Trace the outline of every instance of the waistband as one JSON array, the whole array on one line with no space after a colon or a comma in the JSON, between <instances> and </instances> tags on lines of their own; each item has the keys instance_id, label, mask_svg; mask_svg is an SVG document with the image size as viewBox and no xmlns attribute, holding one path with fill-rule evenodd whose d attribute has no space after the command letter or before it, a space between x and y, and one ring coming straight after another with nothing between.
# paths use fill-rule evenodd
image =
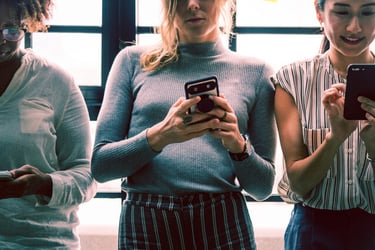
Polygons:
<instances>
[{"instance_id":1,"label":"waistband","mask_svg":"<svg viewBox=\"0 0 375 250\"><path fill-rule=\"evenodd\" d=\"M196 193L188 194L180 196L172 196L156 194L144 193L131 192L127 194L126 198L123 203L129 202L134 203L138 205L155 206L159 208L163 208L161 207L172 209L180 207L196 205L197 204L204 204L208 202L212 203L212 202L233 198L237 199L240 198L244 200L244 198L241 192L236 192L214 193Z\"/></svg>"},{"instance_id":2,"label":"waistband","mask_svg":"<svg viewBox=\"0 0 375 250\"><path fill-rule=\"evenodd\" d=\"M304 205L300 203L296 203L298 204L295 204L295 211L299 211L298 210L302 211L311 215L321 216L334 217L344 217L348 218L348 216L361 217L367 217L373 219L375 219L375 214L371 214L364 210L359 208L354 208L346 210L336 210L320 209L314 208Z\"/></svg>"}]
</instances>

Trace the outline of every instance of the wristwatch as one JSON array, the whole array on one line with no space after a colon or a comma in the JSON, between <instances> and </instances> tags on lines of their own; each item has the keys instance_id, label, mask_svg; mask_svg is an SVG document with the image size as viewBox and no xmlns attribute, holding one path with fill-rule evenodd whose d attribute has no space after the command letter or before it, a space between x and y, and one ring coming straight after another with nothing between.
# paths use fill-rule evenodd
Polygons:
<instances>
[{"instance_id":1,"label":"wristwatch","mask_svg":"<svg viewBox=\"0 0 375 250\"><path fill-rule=\"evenodd\" d=\"M244 148L243 152L239 153L232 153L229 151L228 151L230 156L232 160L237 161L242 161L249 157L250 153L250 147L251 149L250 142L247 135L242 135L245 141Z\"/></svg>"}]
</instances>

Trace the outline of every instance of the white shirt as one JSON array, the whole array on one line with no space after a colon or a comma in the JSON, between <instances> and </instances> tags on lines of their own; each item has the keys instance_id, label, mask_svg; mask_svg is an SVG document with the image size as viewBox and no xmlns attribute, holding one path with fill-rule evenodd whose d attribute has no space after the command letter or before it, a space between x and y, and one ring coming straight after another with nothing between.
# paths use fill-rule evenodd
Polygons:
<instances>
[{"instance_id":1,"label":"white shirt","mask_svg":"<svg viewBox=\"0 0 375 250\"><path fill-rule=\"evenodd\" d=\"M32 195L20 198L0 199L0 249L44 249L48 248L71 249L79 249L79 239L75 229L79 222L77 215L78 205L90 199L95 195L96 185L91 175L90 167L91 145L88 113L82 96L79 89L75 84L71 76L58 67L35 55L30 49L22 59L22 64L15 74L9 86L0 98L0 170L6 170L18 168L25 164L33 165L52 177L53 189L51 198Z\"/></svg>"},{"instance_id":2,"label":"white shirt","mask_svg":"<svg viewBox=\"0 0 375 250\"><path fill-rule=\"evenodd\" d=\"M309 196L304 199L298 197L290 189L285 171L282 179L279 184L279 192L283 199L288 202L302 202L307 205L314 208L337 210L344 210L358 207L367 211L367 212L375 214L375 185L374 172L370 162L366 158L366 148L359 135L360 128L357 128L344 142L340 147L325 178L314 188ZM311 59L297 62L287 65L280 69L276 76L277 83L293 97L300 115L303 133L303 139L310 153L314 152L319 146L325 138L326 133L330 130L329 120L321 100L324 90L328 89L333 83L346 83L346 79L340 77L338 73L334 71L327 54L318 55Z\"/></svg>"}]
</instances>

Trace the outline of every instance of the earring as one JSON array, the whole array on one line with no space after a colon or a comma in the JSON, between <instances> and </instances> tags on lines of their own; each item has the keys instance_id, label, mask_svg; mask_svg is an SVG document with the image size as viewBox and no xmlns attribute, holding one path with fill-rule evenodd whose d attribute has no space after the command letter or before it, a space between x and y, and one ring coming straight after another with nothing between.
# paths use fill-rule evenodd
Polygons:
<instances>
[{"instance_id":1,"label":"earring","mask_svg":"<svg viewBox=\"0 0 375 250\"><path fill-rule=\"evenodd\" d=\"M320 32L323 33L324 31L324 23L320 23Z\"/></svg>"}]
</instances>

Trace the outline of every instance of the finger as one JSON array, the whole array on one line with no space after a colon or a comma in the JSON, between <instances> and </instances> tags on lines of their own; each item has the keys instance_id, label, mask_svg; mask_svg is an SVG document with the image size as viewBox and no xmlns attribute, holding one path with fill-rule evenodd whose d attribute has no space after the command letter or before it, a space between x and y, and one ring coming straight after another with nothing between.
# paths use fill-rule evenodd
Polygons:
<instances>
[{"instance_id":1,"label":"finger","mask_svg":"<svg viewBox=\"0 0 375 250\"><path fill-rule=\"evenodd\" d=\"M184 99L185 98L181 97L171 106L174 107L179 107L184 100Z\"/></svg>"},{"instance_id":2,"label":"finger","mask_svg":"<svg viewBox=\"0 0 375 250\"><path fill-rule=\"evenodd\" d=\"M374 106L375 108L375 100L372 100L368 98L363 96L360 96L356 99L360 102L371 106Z\"/></svg>"},{"instance_id":3,"label":"finger","mask_svg":"<svg viewBox=\"0 0 375 250\"><path fill-rule=\"evenodd\" d=\"M13 179L17 178L16 177L15 170L10 170L8 171Z\"/></svg>"},{"instance_id":4,"label":"finger","mask_svg":"<svg viewBox=\"0 0 375 250\"><path fill-rule=\"evenodd\" d=\"M188 115L187 115L183 117L183 124L190 124L188 123L192 122L193 118L192 116Z\"/></svg>"},{"instance_id":5,"label":"finger","mask_svg":"<svg viewBox=\"0 0 375 250\"><path fill-rule=\"evenodd\" d=\"M227 111L226 110L224 110L223 109L224 113L220 118L219 117L220 121L225 121L225 120L227 117Z\"/></svg>"},{"instance_id":6,"label":"finger","mask_svg":"<svg viewBox=\"0 0 375 250\"><path fill-rule=\"evenodd\" d=\"M25 164L19 168L11 170L12 174L13 174L14 178L17 178L24 175L31 174L39 174L42 172L39 169L31 165L27 164Z\"/></svg>"},{"instance_id":7,"label":"finger","mask_svg":"<svg viewBox=\"0 0 375 250\"><path fill-rule=\"evenodd\" d=\"M346 85L342 83L338 83L334 84L330 87L333 88L340 92L345 93L346 89Z\"/></svg>"},{"instance_id":8,"label":"finger","mask_svg":"<svg viewBox=\"0 0 375 250\"><path fill-rule=\"evenodd\" d=\"M369 124L374 125L375 123L375 117L371 114L367 112L366 112L365 116Z\"/></svg>"},{"instance_id":9,"label":"finger","mask_svg":"<svg viewBox=\"0 0 375 250\"><path fill-rule=\"evenodd\" d=\"M339 97L340 97L344 96L344 92L340 89L336 88L332 88L328 89L323 92L323 96Z\"/></svg>"},{"instance_id":10,"label":"finger","mask_svg":"<svg viewBox=\"0 0 375 250\"><path fill-rule=\"evenodd\" d=\"M339 99L343 97L344 95L344 93L335 88L331 88L325 91L324 91L322 99L322 103L328 105L329 105Z\"/></svg>"},{"instance_id":11,"label":"finger","mask_svg":"<svg viewBox=\"0 0 375 250\"><path fill-rule=\"evenodd\" d=\"M212 100L216 103L216 105L223 109L228 111L229 112L233 112L233 111L232 107L229 104L226 99L219 96L211 96Z\"/></svg>"},{"instance_id":12,"label":"finger","mask_svg":"<svg viewBox=\"0 0 375 250\"><path fill-rule=\"evenodd\" d=\"M184 100L180 103L179 104L179 114L181 115L186 115L190 107L197 104L201 99L201 97L199 96L197 96L189 99L182 99Z\"/></svg>"}]
</instances>

